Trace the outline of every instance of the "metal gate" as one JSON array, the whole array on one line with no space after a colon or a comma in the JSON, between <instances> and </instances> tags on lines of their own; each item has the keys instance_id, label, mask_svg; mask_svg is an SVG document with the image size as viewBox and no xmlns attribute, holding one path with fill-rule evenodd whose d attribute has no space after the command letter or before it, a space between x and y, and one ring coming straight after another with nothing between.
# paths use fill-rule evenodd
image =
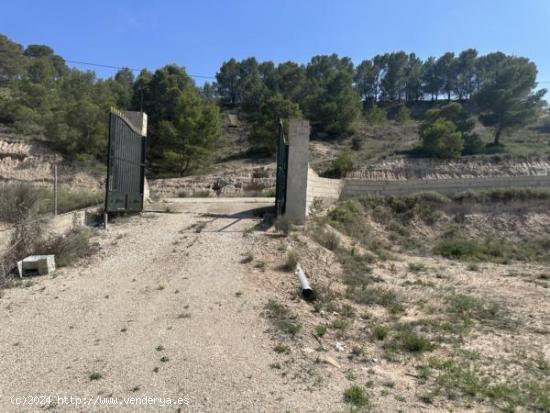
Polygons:
<instances>
[{"instance_id":1,"label":"metal gate","mask_svg":"<svg viewBox=\"0 0 550 413\"><path fill-rule=\"evenodd\" d=\"M283 121L281 120L279 124L279 137L277 145L277 159L276 182L276 198L275 202L276 214L277 217L284 215L286 208L286 195L287 179L289 146L285 139Z\"/></svg>"},{"instance_id":2,"label":"metal gate","mask_svg":"<svg viewBox=\"0 0 550 413\"><path fill-rule=\"evenodd\" d=\"M142 131L137 126L132 124L123 113L112 108L109 117L109 131L108 154L105 212L137 212L143 210L145 151L146 138L142 135Z\"/></svg>"}]
</instances>

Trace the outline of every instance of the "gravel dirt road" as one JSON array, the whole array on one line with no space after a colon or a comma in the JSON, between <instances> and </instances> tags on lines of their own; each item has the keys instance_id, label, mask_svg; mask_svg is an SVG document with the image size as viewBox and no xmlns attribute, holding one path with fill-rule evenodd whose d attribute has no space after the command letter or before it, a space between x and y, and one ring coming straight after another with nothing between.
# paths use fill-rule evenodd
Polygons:
<instances>
[{"instance_id":1,"label":"gravel dirt road","mask_svg":"<svg viewBox=\"0 0 550 413\"><path fill-rule=\"evenodd\" d=\"M78 267L60 269L52 276L32 278L32 285L6 290L0 300L0 349L0 411L132 411L229 412L332 411L341 409L343 405L329 401L324 393L284 379L270 365L274 360L273 344L266 332L269 323L260 315L268 298L258 286L250 267L239 262L254 241L254 235L244 237L242 232L259 222L254 216L242 211L262 204L205 204L197 203L175 205L182 213L147 213L113 223L107 231L100 231L98 237L101 248L99 255ZM131 396L144 402L144 397L179 399L180 405L163 405L163 400L126 404ZM28 396L52 396L38 400L43 406L30 406ZM62 396L82 398L79 406L67 399Z\"/></svg>"}]
</instances>

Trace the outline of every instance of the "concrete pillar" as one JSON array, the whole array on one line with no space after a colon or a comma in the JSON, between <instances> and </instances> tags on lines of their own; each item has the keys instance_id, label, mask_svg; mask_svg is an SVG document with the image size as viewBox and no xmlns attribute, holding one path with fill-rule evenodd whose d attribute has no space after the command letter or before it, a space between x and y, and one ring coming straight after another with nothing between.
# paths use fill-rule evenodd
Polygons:
<instances>
[{"instance_id":1,"label":"concrete pillar","mask_svg":"<svg viewBox=\"0 0 550 413\"><path fill-rule=\"evenodd\" d=\"M297 224L301 225L305 223L307 212L307 196L308 174L309 152L309 142L310 128L308 120L296 119L290 119L288 139L289 147L286 204L286 208L285 217Z\"/></svg>"},{"instance_id":2,"label":"concrete pillar","mask_svg":"<svg viewBox=\"0 0 550 413\"><path fill-rule=\"evenodd\" d=\"M122 115L135 127L136 131L141 132L141 136L147 136L148 117L146 113L137 111L121 111Z\"/></svg>"}]
</instances>

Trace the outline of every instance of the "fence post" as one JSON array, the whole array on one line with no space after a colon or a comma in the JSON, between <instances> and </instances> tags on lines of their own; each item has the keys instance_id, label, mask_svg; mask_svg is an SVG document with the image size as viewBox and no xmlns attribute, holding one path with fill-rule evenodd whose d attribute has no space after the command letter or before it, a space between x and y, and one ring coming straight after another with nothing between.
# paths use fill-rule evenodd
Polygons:
<instances>
[{"instance_id":1,"label":"fence post","mask_svg":"<svg viewBox=\"0 0 550 413\"><path fill-rule=\"evenodd\" d=\"M54 216L57 216L58 212L58 167L56 163L54 165Z\"/></svg>"}]
</instances>

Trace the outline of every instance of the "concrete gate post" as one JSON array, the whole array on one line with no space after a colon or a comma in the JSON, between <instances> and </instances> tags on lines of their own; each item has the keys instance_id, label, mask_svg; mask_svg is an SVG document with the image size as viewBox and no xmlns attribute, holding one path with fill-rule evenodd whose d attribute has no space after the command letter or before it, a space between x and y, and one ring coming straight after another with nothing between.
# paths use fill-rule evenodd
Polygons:
<instances>
[{"instance_id":1,"label":"concrete gate post","mask_svg":"<svg viewBox=\"0 0 550 413\"><path fill-rule=\"evenodd\" d=\"M304 225L307 213L307 197L309 150L309 142L310 130L309 121L300 119L290 119L289 124L288 145L289 143L288 154L287 187L286 198L286 209L285 216L290 220L299 225Z\"/></svg>"}]
</instances>

